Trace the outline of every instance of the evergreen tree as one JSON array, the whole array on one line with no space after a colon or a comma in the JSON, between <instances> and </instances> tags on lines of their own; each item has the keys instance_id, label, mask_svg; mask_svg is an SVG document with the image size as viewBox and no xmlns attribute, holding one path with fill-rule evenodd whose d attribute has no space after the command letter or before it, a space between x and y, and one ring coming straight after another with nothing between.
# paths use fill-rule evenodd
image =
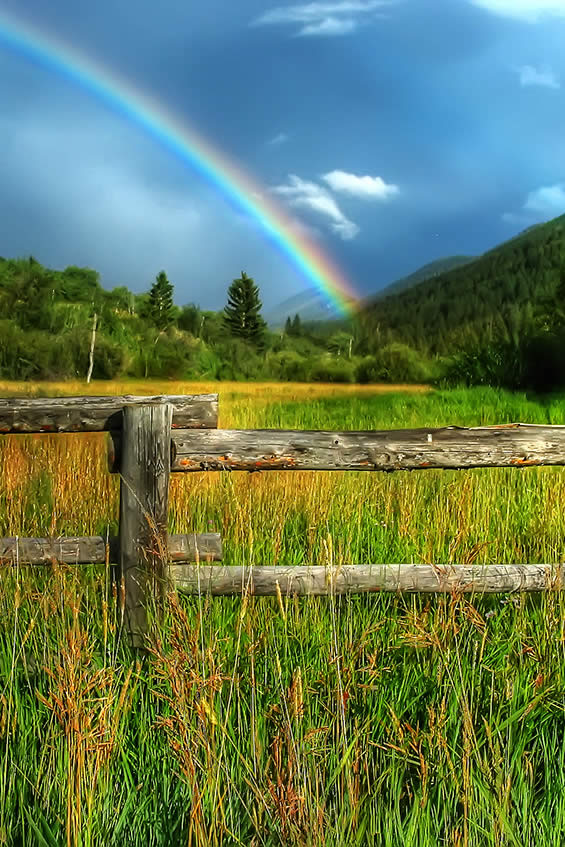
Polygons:
<instances>
[{"instance_id":1,"label":"evergreen tree","mask_svg":"<svg viewBox=\"0 0 565 847\"><path fill-rule=\"evenodd\" d=\"M224 309L224 324L232 335L255 345L261 347L264 341L264 336L266 325L260 313L262 306L259 296L259 290L253 279L249 277L242 271L241 277L233 281L228 290L228 302Z\"/></svg>"},{"instance_id":2,"label":"evergreen tree","mask_svg":"<svg viewBox=\"0 0 565 847\"><path fill-rule=\"evenodd\" d=\"M164 331L174 322L175 314L175 308L173 302L173 286L169 281L164 271L161 271L157 276L155 281L149 293L148 315L153 324L160 330Z\"/></svg>"},{"instance_id":3,"label":"evergreen tree","mask_svg":"<svg viewBox=\"0 0 565 847\"><path fill-rule=\"evenodd\" d=\"M296 313L294 318L292 322L292 335L298 337L302 335L302 327L300 317L298 313Z\"/></svg>"},{"instance_id":4,"label":"evergreen tree","mask_svg":"<svg viewBox=\"0 0 565 847\"><path fill-rule=\"evenodd\" d=\"M290 316L288 316L285 323L285 330L284 330L286 335L292 335L292 322Z\"/></svg>"}]
</instances>

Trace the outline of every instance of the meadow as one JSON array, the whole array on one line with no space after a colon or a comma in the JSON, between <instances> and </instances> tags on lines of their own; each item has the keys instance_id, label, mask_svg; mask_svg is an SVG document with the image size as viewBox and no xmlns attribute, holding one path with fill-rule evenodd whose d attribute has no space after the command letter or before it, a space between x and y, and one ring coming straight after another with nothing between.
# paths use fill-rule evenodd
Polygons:
<instances>
[{"instance_id":1,"label":"meadow","mask_svg":"<svg viewBox=\"0 0 565 847\"><path fill-rule=\"evenodd\" d=\"M124 632L121 599L106 567L4 567L0 584L0 845L169 845L269 845L410 845L562 845L565 839L565 607L560 594L479 597L394 595L256 598L169 597L164 623L144 654L131 651ZM463 563L559 562L565 559L565 474L559 467L401 473L237 473L172 475L170 532L219 531L223 535L225 564L456 562ZM565 395L538 398L490 389L435 391L386 387L128 382L90 384L88 393L220 393L220 427L322 429L368 429L523 422L565 423ZM0 536L115 533L118 513L118 480L107 473L104 435L47 436L0 437ZM25 385L32 394L84 394L84 384ZM0 382L0 397L22 392L22 386Z\"/></svg>"}]
</instances>

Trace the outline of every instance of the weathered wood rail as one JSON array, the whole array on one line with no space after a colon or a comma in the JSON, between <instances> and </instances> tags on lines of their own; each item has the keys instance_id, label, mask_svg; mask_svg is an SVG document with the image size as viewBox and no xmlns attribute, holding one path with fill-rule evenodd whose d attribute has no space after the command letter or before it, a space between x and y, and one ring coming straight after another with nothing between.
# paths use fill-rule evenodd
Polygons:
<instances>
[{"instance_id":1,"label":"weathered wood rail","mask_svg":"<svg viewBox=\"0 0 565 847\"><path fill-rule=\"evenodd\" d=\"M157 610L168 583L187 593L272 595L277 593L317 595L387 591L418 592L503 592L563 589L565 573L561 564L471 565L378 564L326 566L227 566L209 563L222 561L222 544L218 533L173 535L167 533L169 474L175 472L305 470L378 470L383 471L565 465L565 426L541 426L519 423L475 428L449 427L390 431L338 432L263 430L218 430L218 396L213 394L192 396L31 398L0 399L0 434L108 432L108 470L120 474L120 521L118 538L0 538L0 563L44 565L55 560L73 565L115 563L125 589L125 610L134 645L142 642L148 623L147 609L155 598Z\"/></svg>"},{"instance_id":2,"label":"weathered wood rail","mask_svg":"<svg viewBox=\"0 0 565 847\"><path fill-rule=\"evenodd\" d=\"M172 564L170 569L172 581L177 589L190 594L205 592L217 595L229 595L244 593L262 596L277 594L277 587L281 594L320 595L381 592L466 593L503 593L521 591L539 591L564 588L565 571L562 565L423 565L419 564L311 566L226 566L190 565Z\"/></svg>"},{"instance_id":3,"label":"weathered wood rail","mask_svg":"<svg viewBox=\"0 0 565 847\"><path fill-rule=\"evenodd\" d=\"M202 395L134 396L130 395L112 396L89 396L45 398L18 398L0 399L0 434L49 432L64 433L96 432L122 429L124 406L169 403L173 409L172 428L216 428L218 418L218 394Z\"/></svg>"},{"instance_id":4,"label":"weathered wood rail","mask_svg":"<svg viewBox=\"0 0 565 847\"><path fill-rule=\"evenodd\" d=\"M49 564L53 561L69 564L90 564L97 565L116 561L119 554L119 537L111 537L107 539L101 536L68 537L56 538L28 538L10 537L0 538L0 562L39 565ZM168 558L171 563L222 561L221 537L218 533L168 535Z\"/></svg>"}]
</instances>

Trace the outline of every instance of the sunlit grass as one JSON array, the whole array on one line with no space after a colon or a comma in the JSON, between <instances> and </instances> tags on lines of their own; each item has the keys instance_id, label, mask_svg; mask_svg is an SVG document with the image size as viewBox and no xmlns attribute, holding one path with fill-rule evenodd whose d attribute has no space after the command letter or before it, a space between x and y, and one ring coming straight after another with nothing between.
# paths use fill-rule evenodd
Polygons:
<instances>
[{"instance_id":1,"label":"sunlit grass","mask_svg":"<svg viewBox=\"0 0 565 847\"><path fill-rule=\"evenodd\" d=\"M565 778L562 737L565 726L565 620L561 596L472 598L388 596L325 598L171 598L164 627L146 655L135 659L124 638L120 601L103 568L3 568L0 595L0 844L160 845L373 845L562 845L565 835ZM387 474L339 473L177 474L171 481L170 529L175 532L216 530L222 533L226 563L423 562L556 562L565 559L564 474L557 467ZM501 423L515 420L556 423L565 421L564 397L543 401L491 390L386 394L372 387L162 383L90 384L91 394L220 393L220 426L350 429ZM107 474L104 435L6 437L0 443L0 535L102 534L117 529L118 481ZM85 394L83 383L31 387L37 393ZM0 394L14 393L18 386L0 385Z\"/></svg>"}]
</instances>

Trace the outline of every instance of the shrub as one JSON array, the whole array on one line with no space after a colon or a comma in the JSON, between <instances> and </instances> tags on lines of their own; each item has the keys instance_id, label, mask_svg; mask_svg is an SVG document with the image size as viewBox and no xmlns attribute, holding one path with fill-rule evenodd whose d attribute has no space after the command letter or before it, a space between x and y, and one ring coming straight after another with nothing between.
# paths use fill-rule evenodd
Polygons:
<instances>
[{"instance_id":1,"label":"shrub","mask_svg":"<svg viewBox=\"0 0 565 847\"><path fill-rule=\"evenodd\" d=\"M507 342L491 342L488 344L463 350L455 355L447 362L444 375L445 384L456 385L486 385L511 388L516 388L522 386L522 362L520 352L514 345Z\"/></svg>"},{"instance_id":2,"label":"shrub","mask_svg":"<svg viewBox=\"0 0 565 847\"><path fill-rule=\"evenodd\" d=\"M399 342L394 342L382 347L375 355L365 357L358 365L356 371L356 379L361 383L383 382L416 383L423 383L431 381L436 377L438 368L431 360L409 346Z\"/></svg>"},{"instance_id":3,"label":"shrub","mask_svg":"<svg viewBox=\"0 0 565 847\"><path fill-rule=\"evenodd\" d=\"M354 381L354 367L353 363L343 360L340 361L324 358L315 362L312 367L310 373L310 379L313 381L336 383L350 383Z\"/></svg>"},{"instance_id":4,"label":"shrub","mask_svg":"<svg viewBox=\"0 0 565 847\"><path fill-rule=\"evenodd\" d=\"M310 377L310 368L307 360L297 352L292 350L287 350L270 354L267 359L267 368L269 376L273 378L288 381L307 382Z\"/></svg>"}]
</instances>

